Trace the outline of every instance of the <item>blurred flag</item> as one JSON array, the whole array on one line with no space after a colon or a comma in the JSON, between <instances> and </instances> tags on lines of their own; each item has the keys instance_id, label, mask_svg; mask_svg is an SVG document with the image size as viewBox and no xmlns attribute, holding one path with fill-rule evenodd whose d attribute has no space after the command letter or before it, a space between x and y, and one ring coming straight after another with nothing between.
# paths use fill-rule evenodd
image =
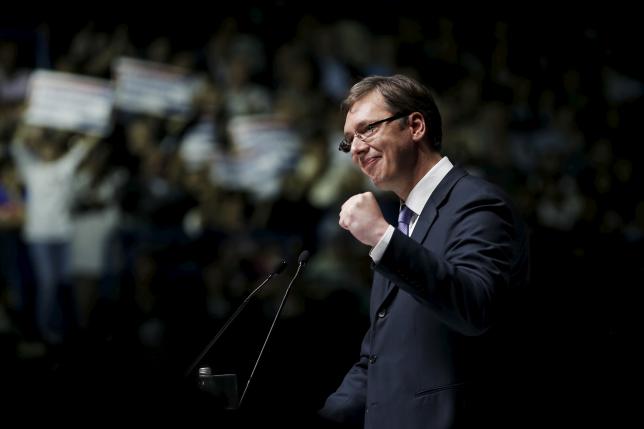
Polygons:
<instances>
[{"instance_id":1,"label":"blurred flag","mask_svg":"<svg viewBox=\"0 0 644 429\"><path fill-rule=\"evenodd\" d=\"M27 101L27 108L25 112L25 123L32 125L79 132L86 134L98 136L104 136L110 132L114 95L111 83L106 80L65 73L39 70L32 73L29 83Z\"/></svg>"},{"instance_id":2,"label":"blurred flag","mask_svg":"<svg viewBox=\"0 0 644 429\"><path fill-rule=\"evenodd\" d=\"M279 193L284 177L293 170L299 158L301 141L285 119L272 115L249 115L235 117L228 123L228 131L232 141L232 151L228 154L220 154L215 159L212 172L214 180L226 188L246 190L259 199L266 199L274 197Z\"/></svg>"},{"instance_id":3,"label":"blurred flag","mask_svg":"<svg viewBox=\"0 0 644 429\"><path fill-rule=\"evenodd\" d=\"M113 68L116 82L116 102L117 108L130 112L150 114L163 117L176 115L183 116L188 114L192 110L193 97L199 85L199 79L182 68L165 64L123 57L115 61Z\"/></svg>"}]
</instances>

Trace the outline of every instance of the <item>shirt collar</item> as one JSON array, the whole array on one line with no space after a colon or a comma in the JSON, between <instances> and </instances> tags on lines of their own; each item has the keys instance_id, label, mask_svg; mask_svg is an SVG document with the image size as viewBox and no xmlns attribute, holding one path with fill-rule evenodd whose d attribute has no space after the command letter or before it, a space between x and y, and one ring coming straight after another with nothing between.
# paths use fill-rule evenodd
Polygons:
<instances>
[{"instance_id":1,"label":"shirt collar","mask_svg":"<svg viewBox=\"0 0 644 429\"><path fill-rule=\"evenodd\" d=\"M412 210L416 215L420 215L421 212L431 195L438 185L453 167L453 165L447 157L442 157L440 161L434 165L414 187L409 194L407 200L403 203Z\"/></svg>"}]
</instances>

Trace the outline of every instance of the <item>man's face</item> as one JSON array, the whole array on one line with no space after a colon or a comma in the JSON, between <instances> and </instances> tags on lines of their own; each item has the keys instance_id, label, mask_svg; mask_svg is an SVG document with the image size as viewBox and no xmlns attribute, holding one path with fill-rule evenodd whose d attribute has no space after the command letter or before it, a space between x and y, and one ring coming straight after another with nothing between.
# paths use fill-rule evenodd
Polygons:
<instances>
[{"instance_id":1,"label":"man's face","mask_svg":"<svg viewBox=\"0 0 644 429\"><path fill-rule=\"evenodd\" d=\"M410 133L407 127L401 126L402 119L389 122L385 122L378 125L372 136L363 141L356 137L353 141L350 152L353 161L372 181L379 189L393 191L399 194L403 190L408 187L413 175L412 168L416 157L415 146L410 137ZM344 127L344 134L348 141L357 132L365 132L365 127L369 124L391 116L397 113L389 110L381 94L376 90L355 102L347 114Z\"/></svg>"}]
</instances>

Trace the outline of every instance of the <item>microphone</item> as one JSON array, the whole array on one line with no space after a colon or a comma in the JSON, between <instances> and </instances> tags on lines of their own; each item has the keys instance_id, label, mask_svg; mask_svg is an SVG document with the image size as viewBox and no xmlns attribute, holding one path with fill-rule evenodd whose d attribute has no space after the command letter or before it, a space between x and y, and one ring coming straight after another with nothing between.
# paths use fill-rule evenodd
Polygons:
<instances>
[{"instance_id":1,"label":"microphone","mask_svg":"<svg viewBox=\"0 0 644 429\"><path fill-rule=\"evenodd\" d=\"M264 281L258 286L248 295L231 316L220 329L215 336L184 374L187 378L190 374L221 336L246 306L251 298L265 285L271 280L273 276L278 275L283 272L287 264L285 260L282 259Z\"/></svg>"},{"instance_id":2,"label":"microphone","mask_svg":"<svg viewBox=\"0 0 644 429\"><path fill-rule=\"evenodd\" d=\"M302 268L305 266L309 259L310 255L309 251L305 250L300 253L298 260L298 267L289 284L282 298L282 299L264 342L258 356L238 403L238 407L240 407L243 401L250 383L264 351L276 322L280 315L284 305L291 290L291 288L295 280L298 276Z\"/></svg>"}]
</instances>

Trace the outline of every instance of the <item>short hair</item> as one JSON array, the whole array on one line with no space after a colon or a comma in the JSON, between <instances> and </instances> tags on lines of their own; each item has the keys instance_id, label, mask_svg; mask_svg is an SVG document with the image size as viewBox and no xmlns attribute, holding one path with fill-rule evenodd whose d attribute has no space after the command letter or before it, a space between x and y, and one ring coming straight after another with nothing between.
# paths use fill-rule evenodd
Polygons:
<instances>
[{"instance_id":1,"label":"short hair","mask_svg":"<svg viewBox=\"0 0 644 429\"><path fill-rule=\"evenodd\" d=\"M374 91L378 91L383 97L392 113L405 112L411 113L418 112L422 114L427 125L428 142L431 149L441 151L442 135L442 123L440 113L430 90L418 81L406 76L398 74L391 76L373 76L367 77L354 84L346 98L342 103L342 111L345 115L357 101Z\"/></svg>"}]
</instances>

